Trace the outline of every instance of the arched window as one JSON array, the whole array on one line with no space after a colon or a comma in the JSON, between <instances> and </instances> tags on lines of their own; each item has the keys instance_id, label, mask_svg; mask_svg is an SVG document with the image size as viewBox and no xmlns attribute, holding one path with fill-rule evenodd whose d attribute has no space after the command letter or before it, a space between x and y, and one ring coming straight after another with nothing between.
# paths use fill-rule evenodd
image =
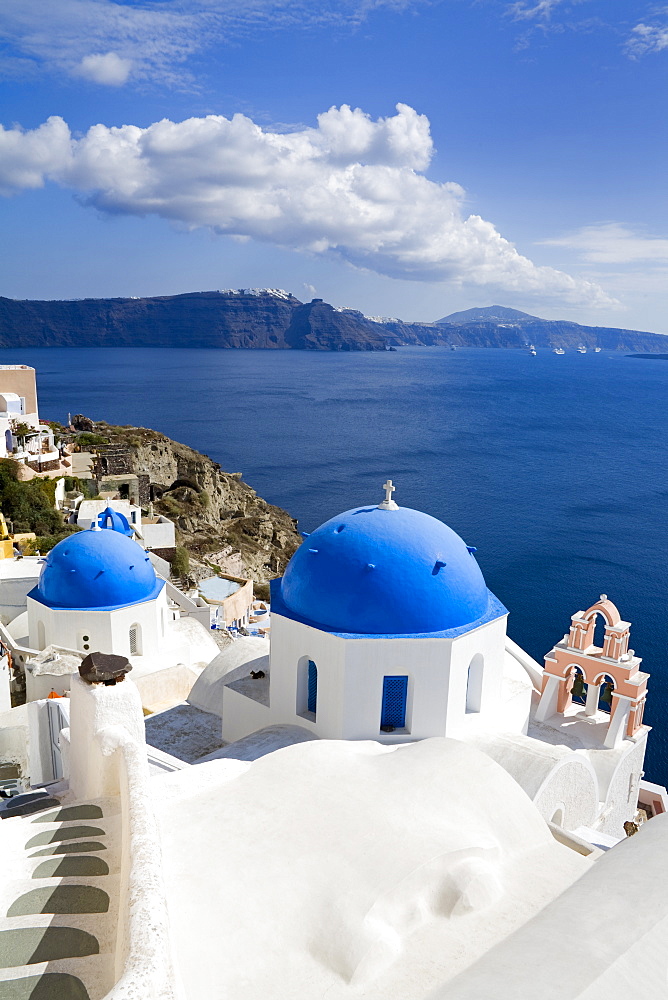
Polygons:
<instances>
[{"instance_id":1,"label":"arched window","mask_svg":"<svg viewBox=\"0 0 668 1000\"><path fill-rule=\"evenodd\" d=\"M315 722L317 711L318 685L318 670L315 661L306 655L301 657L298 662L297 671L296 706L296 714Z\"/></svg>"},{"instance_id":2,"label":"arched window","mask_svg":"<svg viewBox=\"0 0 668 1000\"><path fill-rule=\"evenodd\" d=\"M308 674L307 683L308 687L307 696L307 710L315 714L317 707L317 687L318 673L316 664L313 660L309 660L308 667Z\"/></svg>"},{"instance_id":3,"label":"arched window","mask_svg":"<svg viewBox=\"0 0 668 1000\"><path fill-rule=\"evenodd\" d=\"M141 627L137 622L130 627L129 634L130 655L142 655L142 646Z\"/></svg>"},{"instance_id":4,"label":"arched window","mask_svg":"<svg viewBox=\"0 0 668 1000\"><path fill-rule=\"evenodd\" d=\"M45 626L43 622L39 620L37 630L37 644L39 650L44 650L46 645L45 630Z\"/></svg>"},{"instance_id":5,"label":"arched window","mask_svg":"<svg viewBox=\"0 0 668 1000\"><path fill-rule=\"evenodd\" d=\"M481 709L484 668L484 656L479 653L474 655L469 665L467 679L466 704L466 713L479 713Z\"/></svg>"},{"instance_id":6,"label":"arched window","mask_svg":"<svg viewBox=\"0 0 668 1000\"><path fill-rule=\"evenodd\" d=\"M406 725L406 713L408 682L408 676L384 676L383 683L380 730L390 732L397 729L404 729Z\"/></svg>"},{"instance_id":7,"label":"arched window","mask_svg":"<svg viewBox=\"0 0 668 1000\"><path fill-rule=\"evenodd\" d=\"M587 705L588 685L586 681L582 670L576 666L571 673L572 681L570 689L571 701L580 705Z\"/></svg>"},{"instance_id":8,"label":"arched window","mask_svg":"<svg viewBox=\"0 0 668 1000\"><path fill-rule=\"evenodd\" d=\"M597 707L599 711L603 711L607 713L611 713L612 702L612 698L615 687L615 683L613 678L606 674L598 679L598 702Z\"/></svg>"}]
</instances>

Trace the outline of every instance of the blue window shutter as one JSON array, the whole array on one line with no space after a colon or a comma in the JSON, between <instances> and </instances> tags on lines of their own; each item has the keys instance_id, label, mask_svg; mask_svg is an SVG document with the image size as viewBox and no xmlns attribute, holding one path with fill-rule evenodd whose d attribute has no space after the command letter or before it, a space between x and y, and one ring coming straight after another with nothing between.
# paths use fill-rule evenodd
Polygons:
<instances>
[{"instance_id":1,"label":"blue window shutter","mask_svg":"<svg viewBox=\"0 0 668 1000\"><path fill-rule=\"evenodd\" d=\"M308 693L307 708L309 712L316 713L317 703L317 667L314 661L309 660L308 667Z\"/></svg>"},{"instance_id":2,"label":"blue window shutter","mask_svg":"<svg viewBox=\"0 0 668 1000\"><path fill-rule=\"evenodd\" d=\"M381 726L391 726L395 728L405 728L408 676L385 676L383 682L383 688L381 718Z\"/></svg>"}]
</instances>

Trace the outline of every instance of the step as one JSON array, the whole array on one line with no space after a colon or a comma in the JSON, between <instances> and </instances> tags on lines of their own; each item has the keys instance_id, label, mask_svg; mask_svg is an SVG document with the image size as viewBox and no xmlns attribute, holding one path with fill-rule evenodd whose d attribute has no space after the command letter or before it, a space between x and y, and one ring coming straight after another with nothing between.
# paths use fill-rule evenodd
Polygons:
<instances>
[{"instance_id":1,"label":"step","mask_svg":"<svg viewBox=\"0 0 668 1000\"><path fill-rule=\"evenodd\" d=\"M73 825L75 826L61 826L53 830L46 830L36 834L27 841L25 845L26 850L36 847L44 846L61 841L90 839L105 836L105 830L98 827Z\"/></svg>"},{"instance_id":2,"label":"step","mask_svg":"<svg viewBox=\"0 0 668 1000\"><path fill-rule=\"evenodd\" d=\"M41 927L37 926L7 929L0 929L0 968L6 968L53 961L58 959L79 957L99 953L99 944L96 937L80 928L53 926Z\"/></svg>"},{"instance_id":3,"label":"step","mask_svg":"<svg viewBox=\"0 0 668 1000\"><path fill-rule=\"evenodd\" d=\"M50 811L39 816L32 820L32 823L60 823L75 820L84 820L99 819L103 818L103 811L98 805L82 803L78 805L62 807L54 811Z\"/></svg>"},{"instance_id":4,"label":"step","mask_svg":"<svg viewBox=\"0 0 668 1000\"><path fill-rule=\"evenodd\" d=\"M90 996L86 988L79 978L67 973L46 973L36 976L28 976L13 980L0 982L0 1000L90 1000Z\"/></svg>"},{"instance_id":5,"label":"step","mask_svg":"<svg viewBox=\"0 0 668 1000\"><path fill-rule=\"evenodd\" d=\"M68 884L31 889L16 898L7 911L6 917L12 917L39 914L76 914L107 913L110 901L108 894L100 887L81 884Z\"/></svg>"},{"instance_id":6,"label":"step","mask_svg":"<svg viewBox=\"0 0 668 1000\"><path fill-rule=\"evenodd\" d=\"M115 979L113 957L108 953L88 956L8 969L0 969L0 1000L103 1000L114 985Z\"/></svg>"},{"instance_id":7,"label":"step","mask_svg":"<svg viewBox=\"0 0 668 1000\"><path fill-rule=\"evenodd\" d=\"M106 850L106 845L100 842L94 841L88 841L66 842L68 841L54 844L36 851L28 855L29 858L33 858L57 855L82 853Z\"/></svg>"}]
</instances>

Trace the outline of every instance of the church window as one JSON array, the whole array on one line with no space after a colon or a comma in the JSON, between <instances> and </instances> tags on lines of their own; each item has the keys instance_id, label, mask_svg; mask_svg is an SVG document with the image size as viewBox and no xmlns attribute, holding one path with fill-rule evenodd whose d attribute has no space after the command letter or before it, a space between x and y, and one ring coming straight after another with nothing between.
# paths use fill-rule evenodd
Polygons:
<instances>
[{"instance_id":1,"label":"church window","mask_svg":"<svg viewBox=\"0 0 668 1000\"><path fill-rule=\"evenodd\" d=\"M318 672L316 662L306 655L300 658L297 665L296 686L296 714L315 723L317 708L318 680Z\"/></svg>"},{"instance_id":2,"label":"church window","mask_svg":"<svg viewBox=\"0 0 668 1000\"><path fill-rule=\"evenodd\" d=\"M139 624L135 623L130 627L129 634L130 655L142 655L141 640L141 628Z\"/></svg>"},{"instance_id":3,"label":"church window","mask_svg":"<svg viewBox=\"0 0 668 1000\"><path fill-rule=\"evenodd\" d=\"M317 667L314 661L309 660L308 667L308 687L307 708L309 712L316 713L317 699Z\"/></svg>"},{"instance_id":4,"label":"church window","mask_svg":"<svg viewBox=\"0 0 668 1000\"><path fill-rule=\"evenodd\" d=\"M80 647L84 652L88 652L90 649L90 638L88 634L80 634L79 643Z\"/></svg>"},{"instance_id":5,"label":"church window","mask_svg":"<svg viewBox=\"0 0 668 1000\"><path fill-rule=\"evenodd\" d=\"M44 622L40 621L37 628L38 634L38 640L37 644L39 649L42 650L46 647L45 630Z\"/></svg>"},{"instance_id":6,"label":"church window","mask_svg":"<svg viewBox=\"0 0 668 1000\"><path fill-rule=\"evenodd\" d=\"M479 653L474 655L469 665L467 678L466 701L466 713L478 713L481 711L484 667L484 657Z\"/></svg>"},{"instance_id":7,"label":"church window","mask_svg":"<svg viewBox=\"0 0 668 1000\"><path fill-rule=\"evenodd\" d=\"M405 728L406 720L406 711L408 684L408 676L385 676L383 680L383 686L381 716L381 730L388 731Z\"/></svg>"}]
</instances>

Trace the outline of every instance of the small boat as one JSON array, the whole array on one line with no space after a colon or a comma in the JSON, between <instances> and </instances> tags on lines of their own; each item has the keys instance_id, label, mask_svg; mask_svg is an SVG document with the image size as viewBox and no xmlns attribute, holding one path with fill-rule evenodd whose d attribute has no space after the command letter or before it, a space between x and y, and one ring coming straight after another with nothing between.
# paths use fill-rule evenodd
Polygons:
<instances>
[{"instance_id":1,"label":"small boat","mask_svg":"<svg viewBox=\"0 0 668 1000\"><path fill-rule=\"evenodd\" d=\"M594 353L600 353L602 349L600 348L602 347L595 347L594 349Z\"/></svg>"},{"instance_id":2,"label":"small boat","mask_svg":"<svg viewBox=\"0 0 668 1000\"><path fill-rule=\"evenodd\" d=\"M528 353L533 356L536 356L537 354L536 348L532 346L528 349Z\"/></svg>"},{"instance_id":3,"label":"small boat","mask_svg":"<svg viewBox=\"0 0 668 1000\"><path fill-rule=\"evenodd\" d=\"M554 350L553 348L553 353L557 355L563 355L567 352L562 348L555 348Z\"/></svg>"},{"instance_id":4,"label":"small boat","mask_svg":"<svg viewBox=\"0 0 668 1000\"><path fill-rule=\"evenodd\" d=\"M583 354L587 354L587 347L582 344L578 346L577 351L578 353Z\"/></svg>"},{"instance_id":5,"label":"small boat","mask_svg":"<svg viewBox=\"0 0 668 1000\"><path fill-rule=\"evenodd\" d=\"M457 350L457 349L456 345L450 345L450 350L453 351Z\"/></svg>"}]
</instances>

